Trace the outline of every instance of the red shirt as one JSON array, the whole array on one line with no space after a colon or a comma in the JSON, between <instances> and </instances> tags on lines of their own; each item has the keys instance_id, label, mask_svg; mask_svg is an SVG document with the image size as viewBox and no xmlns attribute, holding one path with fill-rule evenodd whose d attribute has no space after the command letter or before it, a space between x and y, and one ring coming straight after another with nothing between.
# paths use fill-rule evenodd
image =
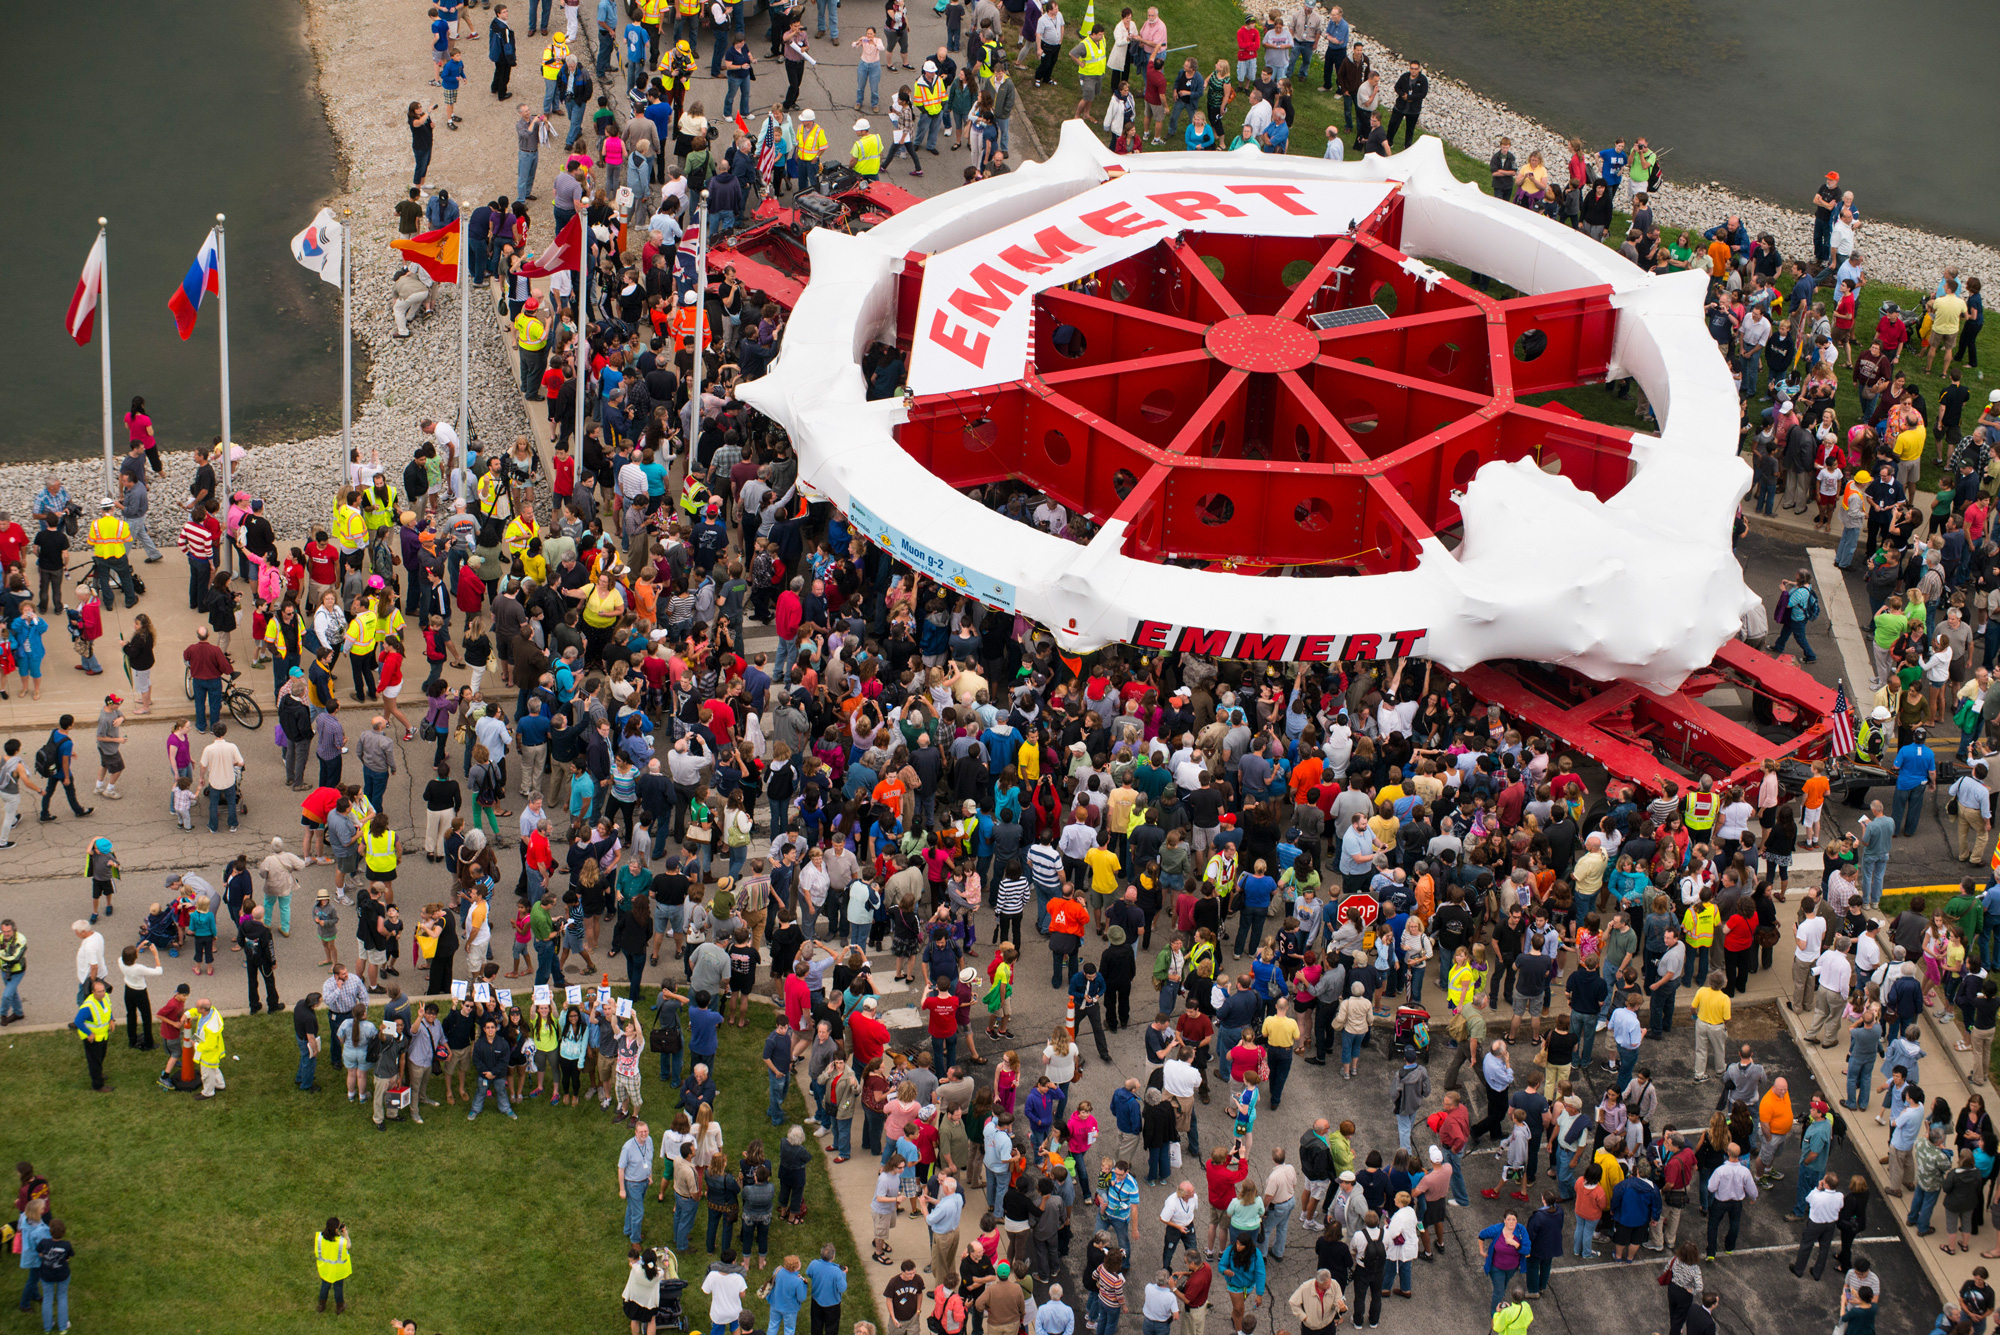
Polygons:
<instances>
[{"instance_id":1,"label":"red shirt","mask_svg":"<svg viewBox=\"0 0 2000 1335\"><path fill-rule=\"evenodd\" d=\"M1207 1016L1199 1012L1190 1010L1184 1012L1176 1023L1176 1027L1183 1041L1191 1049L1212 1038L1214 1033L1213 1021Z\"/></svg>"},{"instance_id":2,"label":"red shirt","mask_svg":"<svg viewBox=\"0 0 2000 1335\"><path fill-rule=\"evenodd\" d=\"M1256 1070L1264 1056L1263 1048L1246 1043L1240 1043L1228 1053L1232 1079L1241 1084L1245 1075Z\"/></svg>"},{"instance_id":3,"label":"red shirt","mask_svg":"<svg viewBox=\"0 0 2000 1335\"><path fill-rule=\"evenodd\" d=\"M1208 1199L1211 1206L1217 1209L1226 1209L1234 1199L1236 1186L1246 1178L1248 1171L1247 1165L1240 1160L1217 1163L1210 1161L1204 1165L1208 1190Z\"/></svg>"},{"instance_id":4,"label":"red shirt","mask_svg":"<svg viewBox=\"0 0 2000 1335\"><path fill-rule=\"evenodd\" d=\"M1191 1309L1199 1310L1207 1307L1212 1277L1212 1267L1204 1261L1191 1271L1184 1283L1183 1290L1187 1302Z\"/></svg>"},{"instance_id":5,"label":"red shirt","mask_svg":"<svg viewBox=\"0 0 2000 1335\"><path fill-rule=\"evenodd\" d=\"M458 606L468 617L479 612L483 606L486 592L484 584L469 561L461 567L456 595Z\"/></svg>"},{"instance_id":6,"label":"red shirt","mask_svg":"<svg viewBox=\"0 0 2000 1335\"><path fill-rule=\"evenodd\" d=\"M9 522L4 528L0 528L0 565L11 565L21 562L28 537L18 523Z\"/></svg>"},{"instance_id":7,"label":"red shirt","mask_svg":"<svg viewBox=\"0 0 2000 1335\"><path fill-rule=\"evenodd\" d=\"M736 730L736 719L734 710L718 698L706 702L710 715L711 730L718 737L733 737Z\"/></svg>"},{"instance_id":8,"label":"red shirt","mask_svg":"<svg viewBox=\"0 0 2000 1335\"><path fill-rule=\"evenodd\" d=\"M551 464L554 494L560 496L569 496L574 494L575 461L572 455L565 452L558 452L552 457Z\"/></svg>"},{"instance_id":9,"label":"red shirt","mask_svg":"<svg viewBox=\"0 0 2000 1335\"><path fill-rule=\"evenodd\" d=\"M921 1008L927 1016L929 1034L934 1037L944 1038L955 1036L957 1032L958 1004L956 997L949 995L933 995L924 1001Z\"/></svg>"},{"instance_id":10,"label":"red shirt","mask_svg":"<svg viewBox=\"0 0 2000 1335\"><path fill-rule=\"evenodd\" d=\"M936 1163L939 1138L939 1131L933 1124L913 1120L905 1128L904 1135L918 1147L918 1163L927 1164Z\"/></svg>"},{"instance_id":11,"label":"red shirt","mask_svg":"<svg viewBox=\"0 0 2000 1335\"><path fill-rule=\"evenodd\" d=\"M385 648L380 658L378 686L385 689L402 685L403 679L402 665L405 656Z\"/></svg>"},{"instance_id":12,"label":"red shirt","mask_svg":"<svg viewBox=\"0 0 2000 1335\"><path fill-rule=\"evenodd\" d=\"M294 596L302 596L305 590L306 568L295 559L287 558L281 568L286 587Z\"/></svg>"},{"instance_id":13,"label":"red shirt","mask_svg":"<svg viewBox=\"0 0 2000 1335\"><path fill-rule=\"evenodd\" d=\"M312 581L322 585L338 585L339 549L330 543L308 542L304 549Z\"/></svg>"},{"instance_id":14,"label":"red shirt","mask_svg":"<svg viewBox=\"0 0 2000 1335\"><path fill-rule=\"evenodd\" d=\"M809 986L803 978L794 975L785 978L783 986L784 1005L788 1023L793 1030L798 1031L805 1029L805 1021L811 1010L811 994Z\"/></svg>"},{"instance_id":15,"label":"red shirt","mask_svg":"<svg viewBox=\"0 0 2000 1335\"><path fill-rule=\"evenodd\" d=\"M864 1069L879 1060L889 1041L889 1032L886 1024L863 1011L857 1011L849 1019L848 1024L855 1058Z\"/></svg>"},{"instance_id":16,"label":"red shirt","mask_svg":"<svg viewBox=\"0 0 2000 1335\"><path fill-rule=\"evenodd\" d=\"M335 787L322 786L313 790L301 804L301 813L317 824L324 824L330 812L339 800L340 790Z\"/></svg>"},{"instance_id":17,"label":"red shirt","mask_svg":"<svg viewBox=\"0 0 2000 1335\"><path fill-rule=\"evenodd\" d=\"M1252 60L1257 57L1261 41L1261 32L1254 24L1246 22L1236 33L1238 60Z\"/></svg>"}]
</instances>

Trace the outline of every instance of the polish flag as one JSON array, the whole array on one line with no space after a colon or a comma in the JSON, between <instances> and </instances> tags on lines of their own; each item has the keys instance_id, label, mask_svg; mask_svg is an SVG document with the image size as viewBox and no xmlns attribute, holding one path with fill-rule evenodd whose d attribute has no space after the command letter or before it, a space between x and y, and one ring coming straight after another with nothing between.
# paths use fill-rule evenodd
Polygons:
<instances>
[{"instance_id":1,"label":"polish flag","mask_svg":"<svg viewBox=\"0 0 2000 1335\"><path fill-rule=\"evenodd\" d=\"M78 346L88 345L92 338L96 313L102 291L106 258L106 239L101 233L88 255L77 286L68 307L65 327Z\"/></svg>"}]
</instances>

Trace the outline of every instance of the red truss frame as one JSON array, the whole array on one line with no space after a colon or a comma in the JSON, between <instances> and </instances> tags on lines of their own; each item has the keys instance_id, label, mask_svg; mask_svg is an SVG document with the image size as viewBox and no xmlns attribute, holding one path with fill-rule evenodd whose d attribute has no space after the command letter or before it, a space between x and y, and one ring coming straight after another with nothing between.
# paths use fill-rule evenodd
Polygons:
<instances>
[{"instance_id":1,"label":"red truss frame","mask_svg":"<svg viewBox=\"0 0 2000 1335\"><path fill-rule=\"evenodd\" d=\"M1532 457L1604 500L1627 484L1634 433L1521 399L1603 379L1617 326L1608 285L1498 300L1444 275L1429 285L1403 267L1400 195L1393 195L1349 234L1296 238L1185 233L1097 271L1094 293L1063 287L1036 295L1028 375L994 389L916 397L896 437L907 452L954 488L1019 478L1099 523L1125 522L1124 554L1147 559L1212 561L1252 568L1318 566L1345 573L1377 574L1414 567L1421 541L1458 524L1455 495L1484 463ZM910 254L898 279L898 339L909 348L924 260ZM1317 331L1308 316L1375 304L1390 318Z\"/></svg>"}]
</instances>

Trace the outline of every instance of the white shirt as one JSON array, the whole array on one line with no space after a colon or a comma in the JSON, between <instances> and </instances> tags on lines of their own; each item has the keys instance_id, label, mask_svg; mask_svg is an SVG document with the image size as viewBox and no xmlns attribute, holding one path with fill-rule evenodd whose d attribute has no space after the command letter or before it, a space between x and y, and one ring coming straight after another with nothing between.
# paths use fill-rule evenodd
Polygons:
<instances>
[{"instance_id":1,"label":"white shirt","mask_svg":"<svg viewBox=\"0 0 2000 1335\"><path fill-rule=\"evenodd\" d=\"M242 755L234 743L218 739L205 747L198 760L199 767L204 771L208 786L220 790L225 790L234 787L237 782L236 769L245 763Z\"/></svg>"},{"instance_id":2,"label":"white shirt","mask_svg":"<svg viewBox=\"0 0 2000 1335\"><path fill-rule=\"evenodd\" d=\"M1340 136L1336 134L1328 138L1323 155L1323 159L1338 162L1344 161L1344 142Z\"/></svg>"},{"instance_id":3,"label":"white shirt","mask_svg":"<svg viewBox=\"0 0 2000 1335\"><path fill-rule=\"evenodd\" d=\"M1842 1192L1815 1187L1807 1196L1808 1218L1815 1223L1832 1223L1837 1221L1844 1199Z\"/></svg>"},{"instance_id":4,"label":"white shirt","mask_svg":"<svg viewBox=\"0 0 2000 1335\"><path fill-rule=\"evenodd\" d=\"M1384 1245L1387 1260L1391 1262L1413 1261L1418 1254L1420 1229L1413 1207L1405 1206L1395 1211L1388 1221Z\"/></svg>"},{"instance_id":5,"label":"white shirt","mask_svg":"<svg viewBox=\"0 0 2000 1335\"><path fill-rule=\"evenodd\" d=\"M711 1271L702 1281L701 1290L710 1295L710 1321L715 1324L732 1324L737 1321L743 1310L742 1298L747 1288L747 1280L743 1275L731 1272Z\"/></svg>"},{"instance_id":6,"label":"white shirt","mask_svg":"<svg viewBox=\"0 0 2000 1335\"><path fill-rule=\"evenodd\" d=\"M1879 942L1873 933L1865 933L1857 939L1854 965L1864 975L1870 974L1883 962L1883 954Z\"/></svg>"},{"instance_id":7,"label":"white shirt","mask_svg":"<svg viewBox=\"0 0 2000 1335\"><path fill-rule=\"evenodd\" d=\"M1795 934L1795 958L1800 962L1812 964L1819 958L1826 925L1823 919L1815 916L1799 924Z\"/></svg>"},{"instance_id":8,"label":"white shirt","mask_svg":"<svg viewBox=\"0 0 2000 1335\"><path fill-rule=\"evenodd\" d=\"M452 426L439 421L432 433L447 469L451 468L460 456L460 439Z\"/></svg>"},{"instance_id":9,"label":"white shirt","mask_svg":"<svg viewBox=\"0 0 2000 1335\"><path fill-rule=\"evenodd\" d=\"M1189 1098L1195 1095L1202 1083L1202 1075L1190 1062L1171 1058L1162 1066L1162 1088L1165 1093L1174 1098Z\"/></svg>"},{"instance_id":10,"label":"white shirt","mask_svg":"<svg viewBox=\"0 0 2000 1335\"><path fill-rule=\"evenodd\" d=\"M1288 1163L1276 1166L1266 1179L1264 1194L1275 1204L1282 1204L1295 1198L1297 1194L1299 1178L1296 1168Z\"/></svg>"},{"instance_id":11,"label":"white shirt","mask_svg":"<svg viewBox=\"0 0 2000 1335\"><path fill-rule=\"evenodd\" d=\"M1845 996L1851 983L1852 967L1846 956L1838 951L1828 950L1821 953L1814 967L1814 973L1821 986L1841 997Z\"/></svg>"},{"instance_id":12,"label":"white shirt","mask_svg":"<svg viewBox=\"0 0 2000 1335\"><path fill-rule=\"evenodd\" d=\"M1270 104L1260 100L1252 104L1246 116L1241 132L1242 136L1247 139L1253 139L1271 124L1272 112Z\"/></svg>"},{"instance_id":13,"label":"white shirt","mask_svg":"<svg viewBox=\"0 0 2000 1335\"><path fill-rule=\"evenodd\" d=\"M105 976L105 943L102 934L94 931L80 942L77 954L77 979L80 984L87 983L91 976L91 966L96 965L98 977Z\"/></svg>"},{"instance_id":14,"label":"white shirt","mask_svg":"<svg viewBox=\"0 0 2000 1335\"><path fill-rule=\"evenodd\" d=\"M1168 1196L1161 1210L1159 1217L1162 1223L1170 1227L1185 1230L1192 1226L1201 1205L1199 1194L1185 1200L1176 1192Z\"/></svg>"},{"instance_id":15,"label":"white shirt","mask_svg":"<svg viewBox=\"0 0 2000 1335\"><path fill-rule=\"evenodd\" d=\"M128 989L143 992L147 990L147 977L162 976L164 972L163 968L137 963L126 965L121 959L119 966L123 978L124 986Z\"/></svg>"}]
</instances>

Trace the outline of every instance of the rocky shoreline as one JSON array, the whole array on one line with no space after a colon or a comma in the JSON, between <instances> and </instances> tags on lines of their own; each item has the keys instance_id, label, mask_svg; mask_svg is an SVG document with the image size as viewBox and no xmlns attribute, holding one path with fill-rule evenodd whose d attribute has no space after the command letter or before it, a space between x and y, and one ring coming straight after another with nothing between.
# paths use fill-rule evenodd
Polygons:
<instances>
[{"instance_id":1,"label":"rocky shoreline","mask_svg":"<svg viewBox=\"0 0 2000 1335\"><path fill-rule=\"evenodd\" d=\"M407 188L409 151L402 111L408 96L424 93L435 99L421 26L408 14L377 14L358 0L308 0L305 31L318 67L318 89L345 168L346 191L296 203L301 228L321 205L353 209L350 234L356 381L352 439L365 460L374 450L395 479L422 435L416 424L425 415L455 422L458 404L459 309L454 285L438 284L434 312L414 322L410 339L395 339L391 292L400 257L388 244L397 233L394 205ZM265 501L266 511L286 545L305 540L312 524L326 524L342 470L341 434L336 432L249 448L233 480ZM507 338L490 299L480 295L471 314L470 415L480 441L507 443L530 426L512 371ZM102 457L0 466L0 495L22 508L53 474L92 517L104 492ZM180 507L195 468L192 451L164 452L165 474L150 482L148 529L155 542L171 546L185 514ZM513 190L511 162L485 164L488 189ZM440 168L430 178L459 196L458 180L442 171L449 135L440 127L436 134ZM255 347L236 346L236 360L257 356ZM114 426L114 443L123 451L123 426Z\"/></svg>"},{"instance_id":2,"label":"rocky shoreline","mask_svg":"<svg viewBox=\"0 0 2000 1335\"><path fill-rule=\"evenodd\" d=\"M1492 155L1502 136L1511 137L1517 157L1524 163L1530 151L1540 150L1556 175L1568 160L1568 137L1429 68L1430 92L1423 109L1423 128L1482 162ZM1893 285L1930 292L1948 265L1964 276L2000 273L2000 250L1962 239L1935 235L1912 227L1868 219L1869 200L1858 199L1864 219L1858 240L1868 276ZM1708 229L1736 213L1751 233L1770 232L1784 255L1812 254L1812 213L1729 191L1716 182L1690 182L1677 176L1668 160L1666 189L1653 197L1654 216L1663 230ZM1388 71L1384 91L1409 58L1356 29L1353 40L1367 47L1377 71ZM1802 168L1799 197L1808 202L1818 182L1811 167ZM1239 0L1245 12L1260 19L1270 9L1267 0Z\"/></svg>"}]
</instances>

